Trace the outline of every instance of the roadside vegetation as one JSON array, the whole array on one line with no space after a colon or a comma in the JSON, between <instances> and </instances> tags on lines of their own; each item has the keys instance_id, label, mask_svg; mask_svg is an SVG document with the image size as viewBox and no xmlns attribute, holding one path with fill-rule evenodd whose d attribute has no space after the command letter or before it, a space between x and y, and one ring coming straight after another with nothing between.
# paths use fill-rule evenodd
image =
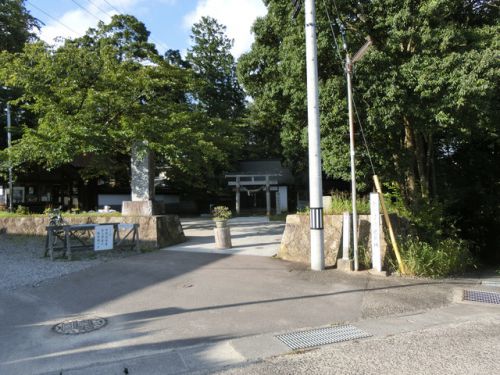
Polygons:
<instances>
[{"instance_id":1,"label":"roadside vegetation","mask_svg":"<svg viewBox=\"0 0 500 375\"><path fill-rule=\"evenodd\" d=\"M47 170L69 165L79 158L87 162L78 170L83 180L105 179L128 185L131 148L138 139L147 143L168 176L168 184L192 196L206 197L228 192L223 176L238 159L280 159L297 177L298 190L306 188L298 176L307 176L308 156L304 13L299 11L295 21L290 20L295 8L292 1L266 0L267 14L255 21L252 30L256 39L249 50L236 60L231 53L233 42L225 35L226 27L206 16L192 26L192 43L185 56L175 49L159 54L144 23L130 15L115 14L107 25L101 22L82 36L51 46L39 40L34 32L42 23L30 15L25 0L5 0L0 5L0 18L5 21L0 30L0 177L5 183L11 165L15 174L29 172L33 166ZM351 57L365 44L368 35L374 44L354 66L353 86L356 111L356 180L359 189L358 214L368 214L369 202L365 198L373 188L372 175L376 172L383 184L387 209L410 222L410 235L400 239L403 257L413 275L443 276L462 272L473 264L500 265L500 191L498 98L500 90L498 51L500 28L497 1L423 0L417 3L388 0L317 2L317 25L322 166L325 179L333 186L348 186L350 179L344 40ZM331 207L324 212L336 214L352 210L349 193L334 193ZM6 103L12 107L13 143L8 151L5 137ZM3 215L27 215L21 211Z\"/></svg>"}]
</instances>

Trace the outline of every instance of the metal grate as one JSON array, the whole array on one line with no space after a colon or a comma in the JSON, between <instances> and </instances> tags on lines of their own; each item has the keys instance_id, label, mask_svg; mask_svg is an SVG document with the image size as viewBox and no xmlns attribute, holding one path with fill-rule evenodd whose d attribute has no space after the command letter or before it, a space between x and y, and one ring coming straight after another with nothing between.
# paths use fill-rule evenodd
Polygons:
<instances>
[{"instance_id":1,"label":"metal grate","mask_svg":"<svg viewBox=\"0 0 500 375\"><path fill-rule=\"evenodd\" d=\"M339 325L339 326L315 329L304 331L288 333L275 336L277 338L288 346L293 349L300 349L317 346L341 342L362 338L370 337L371 335L351 325Z\"/></svg>"},{"instance_id":2,"label":"metal grate","mask_svg":"<svg viewBox=\"0 0 500 375\"><path fill-rule=\"evenodd\" d=\"M480 302L485 303L496 304L500 304L500 293L492 292L479 291L469 290L464 290L463 293L463 300L468 301Z\"/></svg>"}]
</instances>

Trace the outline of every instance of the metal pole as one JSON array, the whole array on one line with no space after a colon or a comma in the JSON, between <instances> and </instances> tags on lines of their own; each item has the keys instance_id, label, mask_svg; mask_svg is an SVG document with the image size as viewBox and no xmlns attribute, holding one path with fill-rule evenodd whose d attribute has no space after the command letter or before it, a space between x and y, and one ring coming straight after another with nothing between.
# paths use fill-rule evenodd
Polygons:
<instances>
[{"instance_id":1,"label":"metal pole","mask_svg":"<svg viewBox=\"0 0 500 375\"><path fill-rule=\"evenodd\" d=\"M346 69L347 79L348 101L349 122L350 142L350 153L351 175L352 203L352 212L353 218L352 222L353 232L353 248L354 268L356 272L359 269L358 254L358 241L357 220L356 197L356 189L355 166L355 149L354 126L354 119L352 97L352 85L351 81L352 69L352 65L350 56L347 52L346 57Z\"/></svg>"},{"instance_id":2,"label":"metal pole","mask_svg":"<svg viewBox=\"0 0 500 375\"><path fill-rule=\"evenodd\" d=\"M10 105L11 104L7 103L7 136L8 144L9 166L9 197L10 195L9 202L9 211L13 213L13 180L12 165L10 153L11 149L11 116Z\"/></svg>"},{"instance_id":3,"label":"metal pole","mask_svg":"<svg viewBox=\"0 0 500 375\"><path fill-rule=\"evenodd\" d=\"M316 30L315 19L315 0L305 0L305 17L306 51L307 83L308 115L309 164L310 219L311 261L311 269L319 271L324 269L324 244L323 215L322 190L322 175L320 141L319 105L318 82L317 59Z\"/></svg>"}]
</instances>

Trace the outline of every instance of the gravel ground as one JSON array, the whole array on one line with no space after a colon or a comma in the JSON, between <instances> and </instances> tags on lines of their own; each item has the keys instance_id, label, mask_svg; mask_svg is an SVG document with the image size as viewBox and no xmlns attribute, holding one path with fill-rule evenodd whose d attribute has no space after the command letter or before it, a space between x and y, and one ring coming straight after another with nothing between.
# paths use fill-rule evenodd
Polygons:
<instances>
[{"instance_id":1,"label":"gravel ground","mask_svg":"<svg viewBox=\"0 0 500 375\"><path fill-rule=\"evenodd\" d=\"M126 257L132 255L137 255L134 251L127 250L123 251L108 251L95 253L92 251L74 251L73 256L74 260L70 261L60 258L53 261L44 257L44 249L45 237L24 236L0 234L0 290L11 290L21 286L31 285L36 286L46 280L56 278L94 266L113 259Z\"/></svg>"},{"instance_id":2,"label":"gravel ground","mask_svg":"<svg viewBox=\"0 0 500 375\"><path fill-rule=\"evenodd\" d=\"M482 321L462 323L380 338L354 341L323 347L319 349L271 358L258 363L213 373L228 375L267 374L324 374L347 375L374 374L399 375L403 374L420 375L485 375L500 374L500 319L490 319Z\"/></svg>"}]
</instances>

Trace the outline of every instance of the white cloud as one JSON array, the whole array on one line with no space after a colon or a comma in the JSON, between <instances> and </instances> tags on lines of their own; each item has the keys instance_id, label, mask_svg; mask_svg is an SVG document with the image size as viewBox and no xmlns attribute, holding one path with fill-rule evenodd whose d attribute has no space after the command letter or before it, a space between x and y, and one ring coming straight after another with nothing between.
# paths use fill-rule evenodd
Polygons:
<instances>
[{"instance_id":1,"label":"white cloud","mask_svg":"<svg viewBox=\"0 0 500 375\"><path fill-rule=\"evenodd\" d=\"M257 17L261 17L266 15L267 9L261 0L199 0L196 9L184 17L184 26L190 29L192 25L200 20L202 16L209 16L214 18L227 27L226 33L229 38L234 40L234 44L232 52L236 59L243 53L249 50L254 38L251 32L251 26Z\"/></svg>"}]
</instances>

